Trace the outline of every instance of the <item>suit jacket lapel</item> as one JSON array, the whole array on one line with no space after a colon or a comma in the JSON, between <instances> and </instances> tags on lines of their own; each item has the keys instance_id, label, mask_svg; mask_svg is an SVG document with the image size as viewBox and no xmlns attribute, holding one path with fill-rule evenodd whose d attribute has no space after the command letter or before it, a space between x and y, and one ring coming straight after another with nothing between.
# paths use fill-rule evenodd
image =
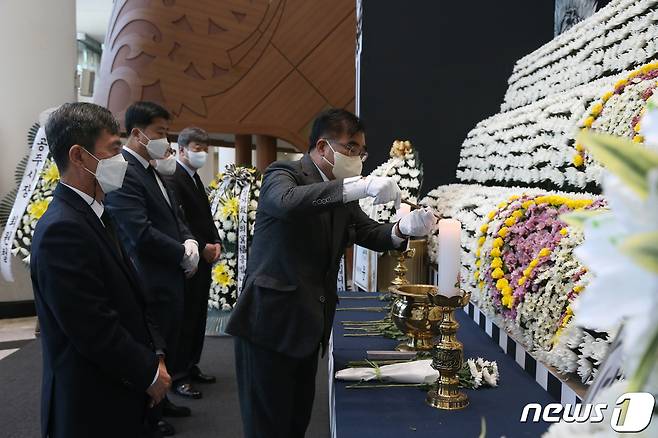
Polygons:
<instances>
[{"instance_id":1,"label":"suit jacket lapel","mask_svg":"<svg viewBox=\"0 0 658 438\"><path fill-rule=\"evenodd\" d=\"M86 204L80 196L62 184L58 184L54 196L58 197L84 215L85 219L99 236L104 243L107 249L112 255L117 263L137 289L141 289L137 280L133 275L126 261L128 258L122 260L122 254L117 253L115 246L110 240L109 236L100 219L87 203ZM123 248L120 249L123 253Z\"/></svg>"},{"instance_id":2,"label":"suit jacket lapel","mask_svg":"<svg viewBox=\"0 0 658 438\"><path fill-rule=\"evenodd\" d=\"M150 174L149 170L142 165L132 154L124 150L122 153L124 157L128 162L130 166L134 166L138 170L138 174L141 175L143 181L148 191L154 194L157 199L174 214L173 205L170 205L164 197L155 176ZM173 197L161 177L161 180L171 202L173 202Z\"/></svg>"},{"instance_id":3,"label":"suit jacket lapel","mask_svg":"<svg viewBox=\"0 0 658 438\"><path fill-rule=\"evenodd\" d=\"M305 177L304 185L308 184L319 183L324 181L319 171L309 154L305 154L301 159L302 170ZM332 250L332 244L333 236L331 211L323 211L319 216L322 229L322 233L325 237L326 244L328 252L331 256Z\"/></svg>"}]
</instances>

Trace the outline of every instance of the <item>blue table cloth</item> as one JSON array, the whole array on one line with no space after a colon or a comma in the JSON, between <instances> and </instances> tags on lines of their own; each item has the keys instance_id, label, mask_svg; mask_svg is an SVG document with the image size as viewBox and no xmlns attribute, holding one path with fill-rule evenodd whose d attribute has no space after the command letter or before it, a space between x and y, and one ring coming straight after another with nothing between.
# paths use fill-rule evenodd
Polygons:
<instances>
[{"instance_id":1,"label":"blue table cloth","mask_svg":"<svg viewBox=\"0 0 658 438\"><path fill-rule=\"evenodd\" d=\"M466 390L471 405L461 411L443 411L428 406L425 401L426 392L417 388L391 388L345 389L350 382L337 381L330 376L331 413L332 433L338 438L393 437L438 437L477 438L481 430L481 417L486 419L487 438L540 437L549 425L545 423L519 423L524 406L529 403L538 403L542 406L555 401L497 345L462 310L456 310L456 317L461 327L457 335L459 340L464 344L464 358L479 357L498 362L500 376L499 387L474 390ZM378 337L346 337L341 321L352 320L372 320L384 318L385 314L356 310L337 312L333 329L332 358L330 362L330 372L346 368L349 361L366 359L366 350L394 350L399 341ZM339 296L359 296L372 295L373 299L342 299L338 308L384 306L384 302L377 300L377 294L346 292Z\"/></svg>"}]
</instances>

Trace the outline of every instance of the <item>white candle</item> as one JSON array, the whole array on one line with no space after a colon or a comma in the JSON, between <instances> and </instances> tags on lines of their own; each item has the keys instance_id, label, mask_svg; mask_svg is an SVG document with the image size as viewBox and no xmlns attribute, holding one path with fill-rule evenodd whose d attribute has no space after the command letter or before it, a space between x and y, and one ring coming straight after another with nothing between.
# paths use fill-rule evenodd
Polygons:
<instances>
[{"instance_id":1,"label":"white candle","mask_svg":"<svg viewBox=\"0 0 658 438\"><path fill-rule=\"evenodd\" d=\"M407 215L411 212L411 206L407 204L402 203L397 211L397 216L396 220L400 220L403 217Z\"/></svg>"},{"instance_id":2,"label":"white candle","mask_svg":"<svg viewBox=\"0 0 658 438\"><path fill-rule=\"evenodd\" d=\"M459 280L459 275L461 267L461 224L458 220L452 219L442 219L439 221L438 254L438 279L439 293L449 297L461 294Z\"/></svg>"}]
</instances>

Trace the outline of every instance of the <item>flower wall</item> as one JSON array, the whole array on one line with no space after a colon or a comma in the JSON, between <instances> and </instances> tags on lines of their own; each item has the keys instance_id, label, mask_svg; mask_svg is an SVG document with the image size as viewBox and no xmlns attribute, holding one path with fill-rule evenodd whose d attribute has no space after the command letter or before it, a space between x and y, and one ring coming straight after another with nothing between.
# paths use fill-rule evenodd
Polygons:
<instances>
[{"instance_id":1,"label":"flower wall","mask_svg":"<svg viewBox=\"0 0 658 438\"><path fill-rule=\"evenodd\" d=\"M609 118L604 117L593 128L612 133L620 129L628 131L634 117L638 117L642 104L642 87L651 87L651 82L646 82L634 93L617 93L619 81L644 82L643 78L633 74L658 58L658 33L654 31L658 18L658 0L614 0L595 14L517 62L509 79L509 86L500 112L480 122L468 135L462 146L457 175L459 181L505 185L540 186L544 188L575 191L585 188L595 188L600 184L601 166L589 161L588 166L581 166L586 157L576 158L575 139L579 127L586 127L586 121L607 93L621 94L610 102Z\"/></svg>"}]
</instances>

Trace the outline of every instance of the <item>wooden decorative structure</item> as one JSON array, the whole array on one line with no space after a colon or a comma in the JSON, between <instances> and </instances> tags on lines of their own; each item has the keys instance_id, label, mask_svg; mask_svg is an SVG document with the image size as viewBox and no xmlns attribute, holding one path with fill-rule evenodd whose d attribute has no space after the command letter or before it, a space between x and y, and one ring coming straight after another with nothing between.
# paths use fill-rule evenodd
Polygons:
<instances>
[{"instance_id":1,"label":"wooden decorative structure","mask_svg":"<svg viewBox=\"0 0 658 438\"><path fill-rule=\"evenodd\" d=\"M158 0L116 0L105 42L105 48L95 96L96 103L106 106L121 120L128 105L137 100L149 100L161 103L175 115L172 131L191 125L201 126L210 132L260 135L284 139L305 152L309 127L316 113L329 106L354 109L355 69L354 60L356 25L354 0Z\"/></svg>"}]
</instances>

